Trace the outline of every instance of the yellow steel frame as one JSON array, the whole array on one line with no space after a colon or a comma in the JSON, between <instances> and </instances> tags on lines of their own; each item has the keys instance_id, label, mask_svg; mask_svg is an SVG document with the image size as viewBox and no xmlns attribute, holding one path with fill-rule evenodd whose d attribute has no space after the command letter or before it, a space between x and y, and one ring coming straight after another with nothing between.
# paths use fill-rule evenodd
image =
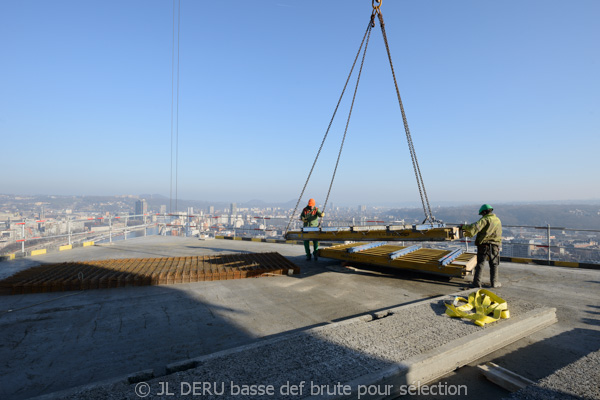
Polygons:
<instances>
[{"instance_id":1,"label":"yellow steel frame","mask_svg":"<svg viewBox=\"0 0 600 400\"><path fill-rule=\"evenodd\" d=\"M407 247L388 244L354 253L348 253L349 248L366 244L368 242L345 244L319 249L319 256L325 258L329 258L352 262L419 271L431 274L454 277L463 277L467 275L472 271L476 264L476 254L463 253L445 267L437 261L452 251L438 249L422 248L413 252L392 260L389 259L389 254Z\"/></svg>"},{"instance_id":2,"label":"yellow steel frame","mask_svg":"<svg viewBox=\"0 0 600 400\"><path fill-rule=\"evenodd\" d=\"M434 228L426 230L416 230L412 228L407 228L403 226L398 228L381 226L374 226L370 227L354 227L348 230L326 231L321 230L312 232L294 231L288 231L285 237L288 240L318 240L339 241L376 240L399 241L448 241L455 240L460 238L460 231L458 227L452 227Z\"/></svg>"}]
</instances>

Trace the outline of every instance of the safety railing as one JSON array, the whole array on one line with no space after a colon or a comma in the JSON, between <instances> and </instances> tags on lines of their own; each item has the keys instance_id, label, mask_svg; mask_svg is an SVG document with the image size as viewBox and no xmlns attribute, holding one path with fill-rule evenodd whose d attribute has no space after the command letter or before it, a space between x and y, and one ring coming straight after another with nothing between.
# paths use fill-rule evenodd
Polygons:
<instances>
[{"instance_id":1,"label":"safety railing","mask_svg":"<svg viewBox=\"0 0 600 400\"><path fill-rule=\"evenodd\" d=\"M150 235L195 236L236 236L283 239L283 234L289 220L287 216L231 214L214 215L183 213L160 214L156 213L95 216L85 218L36 220L28 219L10 223L9 227L1 232L0 247L0 255L27 251L46 246L70 244L92 240L98 243L109 243L116 240L126 240L133 237ZM529 258L549 261L567 261L600 264L600 230L581 229L549 226L537 226L503 225L502 257ZM410 222L363 217L352 218L325 218L322 226L331 227L373 225L410 225ZM460 248L472 252L476 252L474 239L462 239L457 241L422 243L426 246L451 249ZM302 221L292 221L290 229L295 230L302 227ZM452 226L458 224L446 224Z\"/></svg>"},{"instance_id":2,"label":"safety railing","mask_svg":"<svg viewBox=\"0 0 600 400\"><path fill-rule=\"evenodd\" d=\"M90 241L97 242L119 240L119 238L126 238L129 233L142 232L146 235L149 228L157 225L152 219L150 214L135 214L137 215L97 216L81 218L39 219L26 219L16 222L11 222L7 229L1 230L0 249L0 255L18 252L22 253L42 247L68 245L81 242Z\"/></svg>"}]
</instances>

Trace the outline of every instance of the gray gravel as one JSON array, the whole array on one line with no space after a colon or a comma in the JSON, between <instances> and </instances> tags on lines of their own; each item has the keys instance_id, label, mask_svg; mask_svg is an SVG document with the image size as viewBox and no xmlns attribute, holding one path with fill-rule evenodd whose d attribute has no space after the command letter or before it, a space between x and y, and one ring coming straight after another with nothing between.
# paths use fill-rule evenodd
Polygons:
<instances>
[{"instance_id":1,"label":"gray gravel","mask_svg":"<svg viewBox=\"0 0 600 400\"><path fill-rule=\"evenodd\" d=\"M286 335L246 347L241 351L228 351L201 358L201 364L195 368L156 378L137 386L138 390L150 388L148 399L168 398L157 394L168 384L169 391L175 394L171 398L193 396L193 384L198 384L196 394L208 399L295 399L307 397L316 385L324 385L322 390L335 391L337 383L342 384L395 365L416 355L432 350L461 337L502 324L502 320L481 329L469 321L446 317L443 300L432 301L394 309L388 316L370 321L358 320L323 326L299 333ZM66 399L139 399L135 384L118 383L59 397ZM512 318L541 307L514 299L507 299ZM290 385L299 385L304 382L302 395L280 392ZM238 389L257 390L250 395L236 394ZM260 393L261 389L268 390L268 384L274 388L274 394ZM213 395L222 390L224 395ZM210 396L207 389L214 392ZM245 387L240 385L257 385Z\"/></svg>"},{"instance_id":2,"label":"gray gravel","mask_svg":"<svg viewBox=\"0 0 600 400\"><path fill-rule=\"evenodd\" d=\"M566 400L575 399L600 399L600 350L588 355L558 370L554 373L544 378L534 385L529 386L511 395L510 400L531 400L562 399Z\"/></svg>"}]
</instances>

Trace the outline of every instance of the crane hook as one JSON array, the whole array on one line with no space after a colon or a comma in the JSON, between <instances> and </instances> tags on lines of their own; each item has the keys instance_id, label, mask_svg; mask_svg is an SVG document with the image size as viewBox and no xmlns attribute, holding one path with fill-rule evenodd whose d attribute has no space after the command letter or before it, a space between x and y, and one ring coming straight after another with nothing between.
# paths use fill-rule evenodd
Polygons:
<instances>
[{"instance_id":1,"label":"crane hook","mask_svg":"<svg viewBox=\"0 0 600 400\"><path fill-rule=\"evenodd\" d=\"M383 0L372 0L372 6L375 12L379 13L380 12L380 8Z\"/></svg>"}]
</instances>

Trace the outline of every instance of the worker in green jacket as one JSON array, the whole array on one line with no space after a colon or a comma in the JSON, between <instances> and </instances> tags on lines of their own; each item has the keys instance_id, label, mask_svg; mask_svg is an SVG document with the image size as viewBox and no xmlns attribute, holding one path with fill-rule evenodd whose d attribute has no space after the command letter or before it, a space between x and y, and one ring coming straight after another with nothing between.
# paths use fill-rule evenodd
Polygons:
<instances>
[{"instance_id":1,"label":"worker in green jacket","mask_svg":"<svg viewBox=\"0 0 600 400\"><path fill-rule=\"evenodd\" d=\"M307 207L304 208L301 214L300 218L303 222L303 227L315 227L319 226L318 218L321 218L325 215L315 205L317 204L313 198L309 199ZM311 260L310 244L310 240L305 240L304 244L306 255L306 260L309 261ZM317 253L319 244L317 240L313 240L313 246L314 252L312 253L316 262L318 259L318 253Z\"/></svg>"},{"instance_id":2,"label":"worker in green jacket","mask_svg":"<svg viewBox=\"0 0 600 400\"><path fill-rule=\"evenodd\" d=\"M498 277L498 269L500 258L500 248L502 241L502 227L500 219L494 214L492 206L488 204L484 204L479 208L479 213L482 217L476 223L463 225L461 227L466 237L472 237L476 235L475 243L477 247L477 263L475 269L472 287L481 287L481 277L484 264L487 258L490 268L490 273L491 287L496 288L501 287Z\"/></svg>"}]
</instances>

